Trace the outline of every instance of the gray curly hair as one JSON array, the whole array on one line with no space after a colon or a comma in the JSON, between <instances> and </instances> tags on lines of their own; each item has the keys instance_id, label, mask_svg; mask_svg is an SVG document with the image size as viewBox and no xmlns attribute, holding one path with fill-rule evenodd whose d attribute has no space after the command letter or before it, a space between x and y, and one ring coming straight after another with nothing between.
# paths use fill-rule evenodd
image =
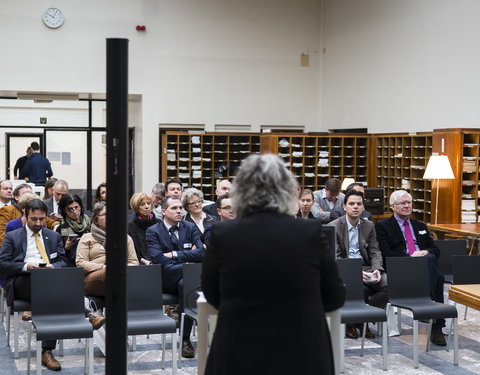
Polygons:
<instances>
[{"instance_id":1,"label":"gray curly hair","mask_svg":"<svg viewBox=\"0 0 480 375\"><path fill-rule=\"evenodd\" d=\"M272 154L264 154L260 155L252 155L243 160L237 175L233 183L231 192L232 202L235 211L238 216L247 216L260 211L269 211L281 214L294 215L298 210L298 203L297 190L299 185L294 176L285 166L281 158Z\"/></svg>"},{"instance_id":2,"label":"gray curly hair","mask_svg":"<svg viewBox=\"0 0 480 375\"><path fill-rule=\"evenodd\" d=\"M189 203L190 198L196 196L200 199L203 200L203 192L198 189L194 188L187 188L189 189L185 189L182 195L181 200L182 205L184 209L188 211Z\"/></svg>"}]
</instances>

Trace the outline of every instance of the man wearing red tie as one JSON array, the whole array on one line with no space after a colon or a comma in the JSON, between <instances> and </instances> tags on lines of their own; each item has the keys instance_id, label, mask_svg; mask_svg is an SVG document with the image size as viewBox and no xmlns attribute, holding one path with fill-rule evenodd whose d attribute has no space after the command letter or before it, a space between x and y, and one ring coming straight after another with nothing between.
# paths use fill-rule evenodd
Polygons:
<instances>
[{"instance_id":1,"label":"man wearing red tie","mask_svg":"<svg viewBox=\"0 0 480 375\"><path fill-rule=\"evenodd\" d=\"M390 197L390 204L394 214L390 218L376 223L375 227L380 249L385 263L385 257L410 256L414 257L425 256L428 261L428 266L431 299L440 303L444 303L443 292L444 276L438 266L437 260L440 255L440 251L434 242L425 224L419 221L411 219L412 209L412 197L407 191L399 190L392 193ZM433 344L441 346L446 346L446 342L441 328L446 325L444 319L437 319L433 324L431 337L430 339Z\"/></svg>"},{"instance_id":2,"label":"man wearing red tie","mask_svg":"<svg viewBox=\"0 0 480 375\"><path fill-rule=\"evenodd\" d=\"M7 295L7 302L10 306L15 298L30 301L31 294L30 279L30 271L39 267L50 268L67 267L66 260L61 238L58 233L44 227L47 212L47 208L44 202L39 200L33 200L27 204L25 210L26 226L7 233L3 242L0 254L0 273L6 277L5 287ZM50 370L57 371L61 369L60 363L54 358L52 351L56 345L56 340L42 341L42 364Z\"/></svg>"}]
</instances>

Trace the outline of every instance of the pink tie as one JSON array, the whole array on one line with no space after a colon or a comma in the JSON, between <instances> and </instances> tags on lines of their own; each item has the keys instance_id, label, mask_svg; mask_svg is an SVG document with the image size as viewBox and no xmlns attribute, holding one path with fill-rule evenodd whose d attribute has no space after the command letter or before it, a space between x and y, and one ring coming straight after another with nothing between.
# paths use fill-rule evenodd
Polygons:
<instances>
[{"instance_id":1,"label":"pink tie","mask_svg":"<svg viewBox=\"0 0 480 375\"><path fill-rule=\"evenodd\" d=\"M408 249L409 255L412 255L416 250L416 248L414 240L407 220L404 222L405 230L405 235Z\"/></svg>"}]
</instances>

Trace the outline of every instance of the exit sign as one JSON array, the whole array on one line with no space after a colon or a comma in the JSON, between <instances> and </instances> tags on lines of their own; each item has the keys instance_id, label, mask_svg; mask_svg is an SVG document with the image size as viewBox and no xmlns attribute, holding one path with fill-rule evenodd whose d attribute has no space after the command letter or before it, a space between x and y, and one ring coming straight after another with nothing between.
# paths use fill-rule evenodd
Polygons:
<instances>
[{"instance_id":1,"label":"exit sign","mask_svg":"<svg viewBox=\"0 0 480 375\"><path fill-rule=\"evenodd\" d=\"M40 117L40 124L47 124L47 118L45 117Z\"/></svg>"}]
</instances>

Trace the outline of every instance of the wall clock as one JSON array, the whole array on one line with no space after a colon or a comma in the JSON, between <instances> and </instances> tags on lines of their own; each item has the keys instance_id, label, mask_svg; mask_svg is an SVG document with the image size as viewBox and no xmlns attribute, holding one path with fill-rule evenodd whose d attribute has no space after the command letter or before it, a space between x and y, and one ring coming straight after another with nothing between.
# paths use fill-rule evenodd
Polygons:
<instances>
[{"instance_id":1,"label":"wall clock","mask_svg":"<svg viewBox=\"0 0 480 375\"><path fill-rule=\"evenodd\" d=\"M42 18L45 25L50 28L54 29L58 28L63 25L65 18L62 12L57 8L48 8L48 9L44 11Z\"/></svg>"}]
</instances>

